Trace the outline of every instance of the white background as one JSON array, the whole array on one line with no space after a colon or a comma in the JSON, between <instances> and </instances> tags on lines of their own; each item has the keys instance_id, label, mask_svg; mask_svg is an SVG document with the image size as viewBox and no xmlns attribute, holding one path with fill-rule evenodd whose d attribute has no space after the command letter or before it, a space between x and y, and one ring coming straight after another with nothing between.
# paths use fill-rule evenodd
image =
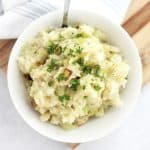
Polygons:
<instances>
[{"instance_id":1,"label":"white background","mask_svg":"<svg viewBox=\"0 0 150 150\"><path fill-rule=\"evenodd\" d=\"M0 3L0 39L2 39L17 38L22 32L33 20L29 17L26 16L34 16L33 13L39 16L43 14L43 10L45 14L46 13L45 8L46 6L49 11L53 11L49 5L50 5L57 9L63 9L64 0L0 0L1 3L2 1L2 8ZM111 19L117 23L121 23L124 17L126 11L131 0L71 0L70 7L70 9L80 9L85 10L96 13L105 15L107 18ZM22 9L20 8L24 7L23 10L18 12L18 8ZM32 7L28 7L29 4L32 3ZM38 6L40 6L40 11L38 7ZM23 15L24 13L27 15ZM14 27L16 27L15 29L14 31ZM41 6L45 5L44 6L44 7ZM42 7L42 12L41 10Z\"/></svg>"}]
</instances>

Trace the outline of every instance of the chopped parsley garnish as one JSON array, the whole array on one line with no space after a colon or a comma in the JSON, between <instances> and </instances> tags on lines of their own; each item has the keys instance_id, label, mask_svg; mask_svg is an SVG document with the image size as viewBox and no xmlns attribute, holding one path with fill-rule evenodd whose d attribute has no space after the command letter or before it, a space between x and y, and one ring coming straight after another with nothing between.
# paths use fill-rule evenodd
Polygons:
<instances>
[{"instance_id":1,"label":"chopped parsley garnish","mask_svg":"<svg viewBox=\"0 0 150 150\"><path fill-rule=\"evenodd\" d=\"M48 84L48 86L52 86L53 82L54 81L49 81Z\"/></svg>"},{"instance_id":2,"label":"chopped parsley garnish","mask_svg":"<svg viewBox=\"0 0 150 150\"><path fill-rule=\"evenodd\" d=\"M75 79L77 78L70 80L70 88L75 91L76 91L79 85L80 84L79 79Z\"/></svg>"},{"instance_id":3,"label":"chopped parsley garnish","mask_svg":"<svg viewBox=\"0 0 150 150\"><path fill-rule=\"evenodd\" d=\"M84 96L84 99L88 98L88 96Z\"/></svg>"},{"instance_id":4,"label":"chopped parsley garnish","mask_svg":"<svg viewBox=\"0 0 150 150\"><path fill-rule=\"evenodd\" d=\"M93 75L97 77L101 76L100 75L100 67L98 66L94 66L92 70Z\"/></svg>"},{"instance_id":5,"label":"chopped parsley garnish","mask_svg":"<svg viewBox=\"0 0 150 150\"><path fill-rule=\"evenodd\" d=\"M74 50L70 48L67 55L70 56L75 57L75 55Z\"/></svg>"},{"instance_id":6,"label":"chopped parsley garnish","mask_svg":"<svg viewBox=\"0 0 150 150\"><path fill-rule=\"evenodd\" d=\"M56 55L60 55L62 52L62 48L58 46L57 48L56 46L55 53Z\"/></svg>"},{"instance_id":7,"label":"chopped parsley garnish","mask_svg":"<svg viewBox=\"0 0 150 150\"><path fill-rule=\"evenodd\" d=\"M66 47L61 48L61 50L65 56L69 56L74 57L81 53L83 49L82 47L77 44L75 45L74 46L69 48L68 46L68 48Z\"/></svg>"},{"instance_id":8,"label":"chopped parsley garnish","mask_svg":"<svg viewBox=\"0 0 150 150\"><path fill-rule=\"evenodd\" d=\"M59 96L58 97L59 101L63 102L66 101L70 100L70 96L66 94Z\"/></svg>"},{"instance_id":9,"label":"chopped parsley garnish","mask_svg":"<svg viewBox=\"0 0 150 150\"><path fill-rule=\"evenodd\" d=\"M52 59L50 64L48 66L47 71L50 72L57 69L59 66L58 61L56 59Z\"/></svg>"},{"instance_id":10,"label":"chopped parsley garnish","mask_svg":"<svg viewBox=\"0 0 150 150\"><path fill-rule=\"evenodd\" d=\"M114 54L116 52L112 51L108 51L111 53L109 54Z\"/></svg>"},{"instance_id":11,"label":"chopped parsley garnish","mask_svg":"<svg viewBox=\"0 0 150 150\"><path fill-rule=\"evenodd\" d=\"M80 63L81 65L80 64L81 68L81 69L83 73L88 74L92 74L96 77L100 77L103 78L103 75L101 71L100 66L96 65L92 66L93 65L84 65L80 59L77 61L79 65Z\"/></svg>"},{"instance_id":12,"label":"chopped parsley garnish","mask_svg":"<svg viewBox=\"0 0 150 150\"><path fill-rule=\"evenodd\" d=\"M85 90L86 86L84 84L82 88L84 89L82 90Z\"/></svg>"},{"instance_id":13,"label":"chopped parsley garnish","mask_svg":"<svg viewBox=\"0 0 150 150\"><path fill-rule=\"evenodd\" d=\"M58 75L57 79L59 82L67 79L68 78L66 78L64 73L62 73Z\"/></svg>"},{"instance_id":14,"label":"chopped parsley garnish","mask_svg":"<svg viewBox=\"0 0 150 150\"><path fill-rule=\"evenodd\" d=\"M97 92L98 91L102 88L98 85L95 85L94 88Z\"/></svg>"},{"instance_id":15,"label":"chopped parsley garnish","mask_svg":"<svg viewBox=\"0 0 150 150\"><path fill-rule=\"evenodd\" d=\"M62 51L62 49L59 45L58 47L58 44L51 43L51 45L49 45L47 49L49 55L50 54L54 54L55 52L56 55L60 55Z\"/></svg>"},{"instance_id":16,"label":"chopped parsley garnish","mask_svg":"<svg viewBox=\"0 0 150 150\"><path fill-rule=\"evenodd\" d=\"M48 46L47 49L48 54L53 54L54 53L57 46L57 44L51 43L52 44Z\"/></svg>"},{"instance_id":17,"label":"chopped parsley garnish","mask_svg":"<svg viewBox=\"0 0 150 150\"><path fill-rule=\"evenodd\" d=\"M76 62L81 66L85 65L84 64L84 62L83 58L79 58Z\"/></svg>"},{"instance_id":18,"label":"chopped parsley garnish","mask_svg":"<svg viewBox=\"0 0 150 150\"><path fill-rule=\"evenodd\" d=\"M83 73L90 74L92 70L92 67L90 66L84 66L80 69L82 69Z\"/></svg>"},{"instance_id":19,"label":"chopped parsley garnish","mask_svg":"<svg viewBox=\"0 0 150 150\"><path fill-rule=\"evenodd\" d=\"M34 54L37 54L37 51L35 49Z\"/></svg>"},{"instance_id":20,"label":"chopped parsley garnish","mask_svg":"<svg viewBox=\"0 0 150 150\"><path fill-rule=\"evenodd\" d=\"M83 48L82 49L79 45L76 49L76 52L79 54L82 52Z\"/></svg>"},{"instance_id":21,"label":"chopped parsley garnish","mask_svg":"<svg viewBox=\"0 0 150 150\"><path fill-rule=\"evenodd\" d=\"M77 38L82 37L84 35L81 33L76 34L74 37Z\"/></svg>"}]
</instances>

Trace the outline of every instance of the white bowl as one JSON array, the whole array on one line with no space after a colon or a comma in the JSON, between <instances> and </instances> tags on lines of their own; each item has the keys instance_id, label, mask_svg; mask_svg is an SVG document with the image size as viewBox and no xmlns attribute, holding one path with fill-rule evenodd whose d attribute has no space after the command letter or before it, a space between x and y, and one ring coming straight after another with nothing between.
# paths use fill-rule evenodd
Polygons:
<instances>
[{"instance_id":1,"label":"white bowl","mask_svg":"<svg viewBox=\"0 0 150 150\"><path fill-rule=\"evenodd\" d=\"M131 68L127 85L123 92L122 91L121 97L123 104L121 107L112 109L101 118L93 119L89 120L86 124L78 128L71 131L66 131L60 128L61 127L54 126L49 123L41 122L38 115L35 112L30 105L27 99L28 99L24 85L22 75L19 71L17 64L17 58L21 48L24 43L36 35L41 30L46 27L60 27L62 20L62 11L57 11L53 12L41 17L32 23L23 33L19 38L15 44L12 51L9 62L8 67L8 86L11 97L14 104L17 110L22 117L25 121L25 122L42 135L55 140L63 142L75 143L79 143L91 141L104 137L110 133L119 126L124 119L133 109L137 101L138 96L140 92L142 78L141 73L141 64L137 48L135 46L132 40L123 28L119 25L108 19L103 16L98 15L85 11L73 10L75 11L70 11L69 20L70 24L79 23L85 23L99 28L105 32L110 42L117 46L121 49L123 55L127 61Z\"/></svg>"}]
</instances>

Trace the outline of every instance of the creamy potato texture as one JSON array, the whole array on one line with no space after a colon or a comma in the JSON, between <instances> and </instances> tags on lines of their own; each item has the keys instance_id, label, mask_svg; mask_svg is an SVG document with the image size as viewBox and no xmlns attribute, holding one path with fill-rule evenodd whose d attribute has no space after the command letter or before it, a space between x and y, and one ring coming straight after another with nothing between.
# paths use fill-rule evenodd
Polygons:
<instances>
[{"instance_id":1,"label":"creamy potato texture","mask_svg":"<svg viewBox=\"0 0 150 150\"><path fill-rule=\"evenodd\" d=\"M31 102L34 108L39 113L41 121L46 121L56 125L58 125L66 129L71 129L79 126L85 123L92 117L102 117L110 108L121 104L120 95L120 89L125 87L127 80L129 69L128 65L123 58L118 48L108 43L105 34L98 29L84 24L76 26L72 26L65 28L59 28L46 30L41 32L35 37L24 45L21 50L18 60L18 65L22 73L26 76L27 90L31 98Z\"/></svg>"}]
</instances>

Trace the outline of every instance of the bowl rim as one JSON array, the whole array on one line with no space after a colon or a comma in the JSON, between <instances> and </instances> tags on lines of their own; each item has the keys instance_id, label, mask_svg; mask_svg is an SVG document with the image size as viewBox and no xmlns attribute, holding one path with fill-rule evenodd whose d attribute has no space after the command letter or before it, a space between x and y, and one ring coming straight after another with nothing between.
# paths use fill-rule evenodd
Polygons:
<instances>
[{"instance_id":1,"label":"bowl rim","mask_svg":"<svg viewBox=\"0 0 150 150\"><path fill-rule=\"evenodd\" d=\"M122 120L118 121L118 123L116 127L111 130L108 131L105 135L101 136L98 134L94 137L89 137L85 139L77 139L71 140L73 139L60 138L59 136L55 137L50 135L50 136L44 134L40 131L31 125L28 119L24 117L21 111L21 110L18 105L15 101L14 99L14 95L11 90L10 86L12 83L11 79L10 81L11 75L10 68L12 61L12 55L14 50L18 44L19 40L23 37L24 34L28 33L28 29L35 25L36 23L41 21L41 19L47 16L53 15L52 16L57 14L57 15L63 11L61 10L56 10L40 17L31 23L24 31L19 37L14 45L12 50L10 56L8 64L8 68L7 79L8 87L11 99L17 111L23 120L33 129L42 135L46 137L57 141L71 143L82 143L96 140L108 135L109 134L120 126L120 125L125 119L131 113L137 102L138 101L136 100L134 104L134 105L130 111L126 112L126 115ZM110 22L116 26L117 26L118 30L121 30L122 32L126 37L130 43L134 48L139 66L139 86L137 91L135 92L137 93L136 98L137 100L138 99L139 94L140 94L142 82L142 67L138 51L133 41L130 37L128 33L118 24L114 22L105 16L101 14L94 13L89 11L83 10L82 10L75 9L70 11L74 13L77 11L82 12L80 13L85 13L100 17L104 19L108 22Z\"/></svg>"}]
</instances>

